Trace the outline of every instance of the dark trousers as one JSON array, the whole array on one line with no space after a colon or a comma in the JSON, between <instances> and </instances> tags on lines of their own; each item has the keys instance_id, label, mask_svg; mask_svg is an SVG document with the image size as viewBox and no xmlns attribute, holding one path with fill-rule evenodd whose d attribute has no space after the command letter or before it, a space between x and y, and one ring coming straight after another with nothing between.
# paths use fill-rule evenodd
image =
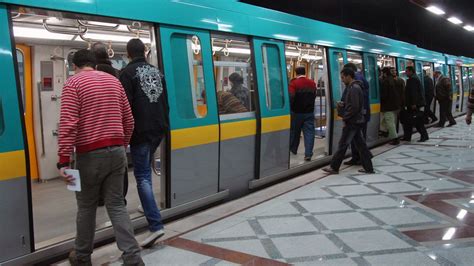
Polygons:
<instances>
[{"instance_id":1,"label":"dark trousers","mask_svg":"<svg viewBox=\"0 0 474 266\"><path fill-rule=\"evenodd\" d=\"M414 125L421 136L421 139L429 139L428 134L424 125L424 113L419 110L405 110L406 113L403 125L404 133L404 140L411 141L413 130Z\"/></svg>"},{"instance_id":2,"label":"dark trousers","mask_svg":"<svg viewBox=\"0 0 474 266\"><path fill-rule=\"evenodd\" d=\"M353 139L351 143L351 148L352 158L351 160L355 162L360 162L360 154L355 144L355 140ZM362 123L362 133L364 141L366 142L367 138L367 129L368 123L364 123L363 125Z\"/></svg>"},{"instance_id":3,"label":"dark trousers","mask_svg":"<svg viewBox=\"0 0 474 266\"><path fill-rule=\"evenodd\" d=\"M428 123L428 118L432 118L430 119L435 120L437 119L435 115L431 109L431 104L433 100L433 97L428 97L424 100L426 100L426 104L424 112L425 118L425 122Z\"/></svg>"},{"instance_id":4,"label":"dark trousers","mask_svg":"<svg viewBox=\"0 0 474 266\"><path fill-rule=\"evenodd\" d=\"M338 171L340 167L345 156L347 150L350 144L354 141L356 149L359 153L361 160L362 165L366 171L373 171L373 166L371 160L372 156L368 148L362 135L363 124L353 124L347 123L343 128L341 139L339 141L338 148L332 159L331 164L331 168Z\"/></svg>"},{"instance_id":5,"label":"dark trousers","mask_svg":"<svg viewBox=\"0 0 474 266\"><path fill-rule=\"evenodd\" d=\"M456 122L452 114L452 101L448 99L449 100L445 100L439 101L440 107L440 116L439 125L443 127L447 119L449 122L449 124L456 124Z\"/></svg>"}]
</instances>

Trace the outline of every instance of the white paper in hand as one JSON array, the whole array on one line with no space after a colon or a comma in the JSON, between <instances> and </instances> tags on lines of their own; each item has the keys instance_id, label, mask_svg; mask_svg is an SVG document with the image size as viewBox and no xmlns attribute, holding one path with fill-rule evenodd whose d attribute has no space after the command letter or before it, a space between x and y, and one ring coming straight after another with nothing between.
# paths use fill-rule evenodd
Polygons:
<instances>
[{"instance_id":1,"label":"white paper in hand","mask_svg":"<svg viewBox=\"0 0 474 266\"><path fill-rule=\"evenodd\" d=\"M67 185L67 189L71 191L75 191L80 192L81 190L81 184L79 170L73 169L65 169L65 174L70 175L75 179L74 181L75 185Z\"/></svg>"}]
</instances>

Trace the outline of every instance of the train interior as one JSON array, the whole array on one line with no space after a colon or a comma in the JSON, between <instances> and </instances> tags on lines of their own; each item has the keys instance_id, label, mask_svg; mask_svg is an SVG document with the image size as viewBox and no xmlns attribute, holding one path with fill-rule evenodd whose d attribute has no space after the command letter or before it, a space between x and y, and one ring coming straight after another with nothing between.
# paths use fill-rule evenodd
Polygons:
<instances>
[{"instance_id":1,"label":"train interior","mask_svg":"<svg viewBox=\"0 0 474 266\"><path fill-rule=\"evenodd\" d=\"M63 181L59 179L55 165L57 160L57 140L61 89L66 79L74 74L72 59L74 51L90 47L94 42L102 42L107 45L109 57L114 68L121 69L128 63L125 45L129 39L139 37L150 49L149 58L154 65L153 59L158 57L150 55L157 50L153 45L153 27L145 23L122 20L100 19L84 16L78 17L65 13L23 8L19 10L12 10L14 39L17 51L17 62L20 79L29 154L30 172L32 180L32 197L33 215L36 249L73 237L75 230L76 201L73 192L66 190ZM128 210L132 217L140 215L137 211L139 201L132 169L129 169L129 177ZM97 214L97 228L108 226L108 217L104 207L99 207ZM160 182L154 182L154 190L157 198L163 206ZM159 149L156 155L158 166L161 158ZM159 175L159 169L154 173ZM159 181L158 175L154 180Z\"/></svg>"}]
</instances>

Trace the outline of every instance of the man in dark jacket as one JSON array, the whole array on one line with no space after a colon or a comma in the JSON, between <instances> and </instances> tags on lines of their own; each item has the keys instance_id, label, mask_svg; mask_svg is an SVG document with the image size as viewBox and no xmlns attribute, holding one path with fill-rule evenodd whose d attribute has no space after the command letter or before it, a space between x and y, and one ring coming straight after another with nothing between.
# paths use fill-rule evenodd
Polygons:
<instances>
[{"instance_id":1,"label":"man in dark jacket","mask_svg":"<svg viewBox=\"0 0 474 266\"><path fill-rule=\"evenodd\" d=\"M422 90L421 82L417 76L415 70L412 66L407 66L405 72L408 78L407 80L405 92L405 99L407 118L403 124L404 132L404 136L403 140L407 141L411 141L412 131L414 125L421 136L419 142L424 142L429 139L428 134L424 125L423 113L420 109L425 106L425 102Z\"/></svg>"},{"instance_id":2,"label":"man in dark jacket","mask_svg":"<svg viewBox=\"0 0 474 266\"><path fill-rule=\"evenodd\" d=\"M439 122L436 127L444 127L447 118L449 122L448 127L452 126L456 124L456 122L452 114L452 97L453 95L451 82L449 78L442 75L440 71L434 71L434 75L436 82L435 88L436 90L436 99L438 100L440 107L440 117Z\"/></svg>"},{"instance_id":3,"label":"man in dark jacket","mask_svg":"<svg viewBox=\"0 0 474 266\"><path fill-rule=\"evenodd\" d=\"M353 63L349 63L344 66L344 68L349 68L353 70L355 74L355 80L360 81L363 94L363 101L364 99L363 107L365 111L364 115L365 121L362 127L362 134L365 141L367 137L367 126L370 121L370 109L369 88L369 84L362 73L358 71L357 66ZM360 158L359 153L356 149L355 143L353 141L351 144L352 159L344 163L346 165L361 165L361 161ZM344 91L341 100L342 102L345 96Z\"/></svg>"},{"instance_id":4,"label":"man in dark jacket","mask_svg":"<svg viewBox=\"0 0 474 266\"><path fill-rule=\"evenodd\" d=\"M424 112L425 118L425 122L426 124L430 123L429 119L427 118L431 118L431 123L432 123L438 120L438 119L432 111L431 108L431 104L433 100L434 96L434 85L433 80L427 73L425 69L424 72L424 82L425 100L426 104Z\"/></svg>"},{"instance_id":5,"label":"man in dark jacket","mask_svg":"<svg viewBox=\"0 0 474 266\"><path fill-rule=\"evenodd\" d=\"M107 50L105 44L101 43L102 42L98 42L93 45L92 46L92 52L93 52L95 56L97 61L96 70L104 72L116 77L118 76L118 71L113 67L108 55Z\"/></svg>"},{"instance_id":6,"label":"man in dark jacket","mask_svg":"<svg viewBox=\"0 0 474 266\"><path fill-rule=\"evenodd\" d=\"M306 78L306 71L304 67L297 67L295 70L297 77L290 82L289 89L291 113L290 147L290 151L294 154L296 154L299 147L301 131L303 131L305 151L304 161L310 161L313 153L315 133L314 120L314 109L316 94L316 85L313 80Z\"/></svg>"},{"instance_id":7,"label":"man in dark jacket","mask_svg":"<svg viewBox=\"0 0 474 266\"><path fill-rule=\"evenodd\" d=\"M348 147L351 142L354 141L356 149L359 153L362 163L363 169L360 169L359 172L366 173L374 173L373 166L371 160L372 156L362 136L362 128L365 122L364 101L364 96L362 90L362 82L355 80L355 72L350 68L344 68L341 72L341 77L346 87L343 95L345 95L344 100L338 103L338 111L342 116L344 124L342 135L339 141L338 148L331 161L330 167L323 168L324 171L331 174L337 174Z\"/></svg>"},{"instance_id":8,"label":"man in dark jacket","mask_svg":"<svg viewBox=\"0 0 474 266\"><path fill-rule=\"evenodd\" d=\"M127 44L127 53L131 61L121 72L119 78L125 89L132 111L135 121L135 128L130 143L130 148L139 197L146 217L149 225L149 234L145 240L141 243L141 247L150 247L160 237L164 235L163 225L161 220L161 216L153 194L151 164L154 159L154 154L168 128L168 112L163 75L157 68L147 63L145 57L145 46L140 39L132 39Z\"/></svg>"},{"instance_id":9,"label":"man in dark jacket","mask_svg":"<svg viewBox=\"0 0 474 266\"><path fill-rule=\"evenodd\" d=\"M390 144L394 145L398 145L399 143L398 135L396 129L396 118L401 106L400 99L400 93L396 86L396 82L391 74L390 67L385 67L382 71L383 78L381 84L380 96L381 106L381 111L383 115L382 123L387 129L389 134L388 137L392 140Z\"/></svg>"}]
</instances>

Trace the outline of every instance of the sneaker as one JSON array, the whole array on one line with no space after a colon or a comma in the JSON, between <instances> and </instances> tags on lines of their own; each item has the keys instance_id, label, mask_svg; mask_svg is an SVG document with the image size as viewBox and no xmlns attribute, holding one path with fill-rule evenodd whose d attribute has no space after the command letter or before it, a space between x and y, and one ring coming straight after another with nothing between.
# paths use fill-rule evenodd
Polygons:
<instances>
[{"instance_id":1,"label":"sneaker","mask_svg":"<svg viewBox=\"0 0 474 266\"><path fill-rule=\"evenodd\" d=\"M140 205L137 207L137 211L140 213L144 214L144 211L142 205Z\"/></svg>"},{"instance_id":2,"label":"sneaker","mask_svg":"<svg viewBox=\"0 0 474 266\"><path fill-rule=\"evenodd\" d=\"M340 173L338 171L333 169L330 167L325 167L327 168L323 168L322 170L327 173L330 174L336 174Z\"/></svg>"},{"instance_id":3,"label":"sneaker","mask_svg":"<svg viewBox=\"0 0 474 266\"><path fill-rule=\"evenodd\" d=\"M373 174L376 172L373 170L368 170L370 171L363 169L359 169L358 172L360 173L369 174Z\"/></svg>"},{"instance_id":4,"label":"sneaker","mask_svg":"<svg viewBox=\"0 0 474 266\"><path fill-rule=\"evenodd\" d=\"M148 248L152 246L156 241L157 240L165 234L164 230L162 229L159 230L154 232L149 232L149 233L145 240L140 243L140 246L144 248Z\"/></svg>"},{"instance_id":5,"label":"sneaker","mask_svg":"<svg viewBox=\"0 0 474 266\"><path fill-rule=\"evenodd\" d=\"M349 160L349 161L344 162L344 165L350 165L348 166L357 165L361 165L361 162L358 162L353 160Z\"/></svg>"},{"instance_id":6,"label":"sneaker","mask_svg":"<svg viewBox=\"0 0 474 266\"><path fill-rule=\"evenodd\" d=\"M399 139L395 139L393 140L388 144L393 145L399 145L400 144L400 140Z\"/></svg>"},{"instance_id":7,"label":"sneaker","mask_svg":"<svg viewBox=\"0 0 474 266\"><path fill-rule=\"evenodd\" d=\"M92 266L92 264L90 260L81 260L77 259L75 251L71 251L69 254L68 258L70 265L75 266L77 265Z\"/></svg>"},{"instance_id":8,"label":"sneaker","mask_svg":"<svg viewBox=\"0 0 474 266\"><path fill-rule=\"evenodd\" d=\"M311 157L304 157L304 161L311 161Z\"/></svg>"}]
</instances>

